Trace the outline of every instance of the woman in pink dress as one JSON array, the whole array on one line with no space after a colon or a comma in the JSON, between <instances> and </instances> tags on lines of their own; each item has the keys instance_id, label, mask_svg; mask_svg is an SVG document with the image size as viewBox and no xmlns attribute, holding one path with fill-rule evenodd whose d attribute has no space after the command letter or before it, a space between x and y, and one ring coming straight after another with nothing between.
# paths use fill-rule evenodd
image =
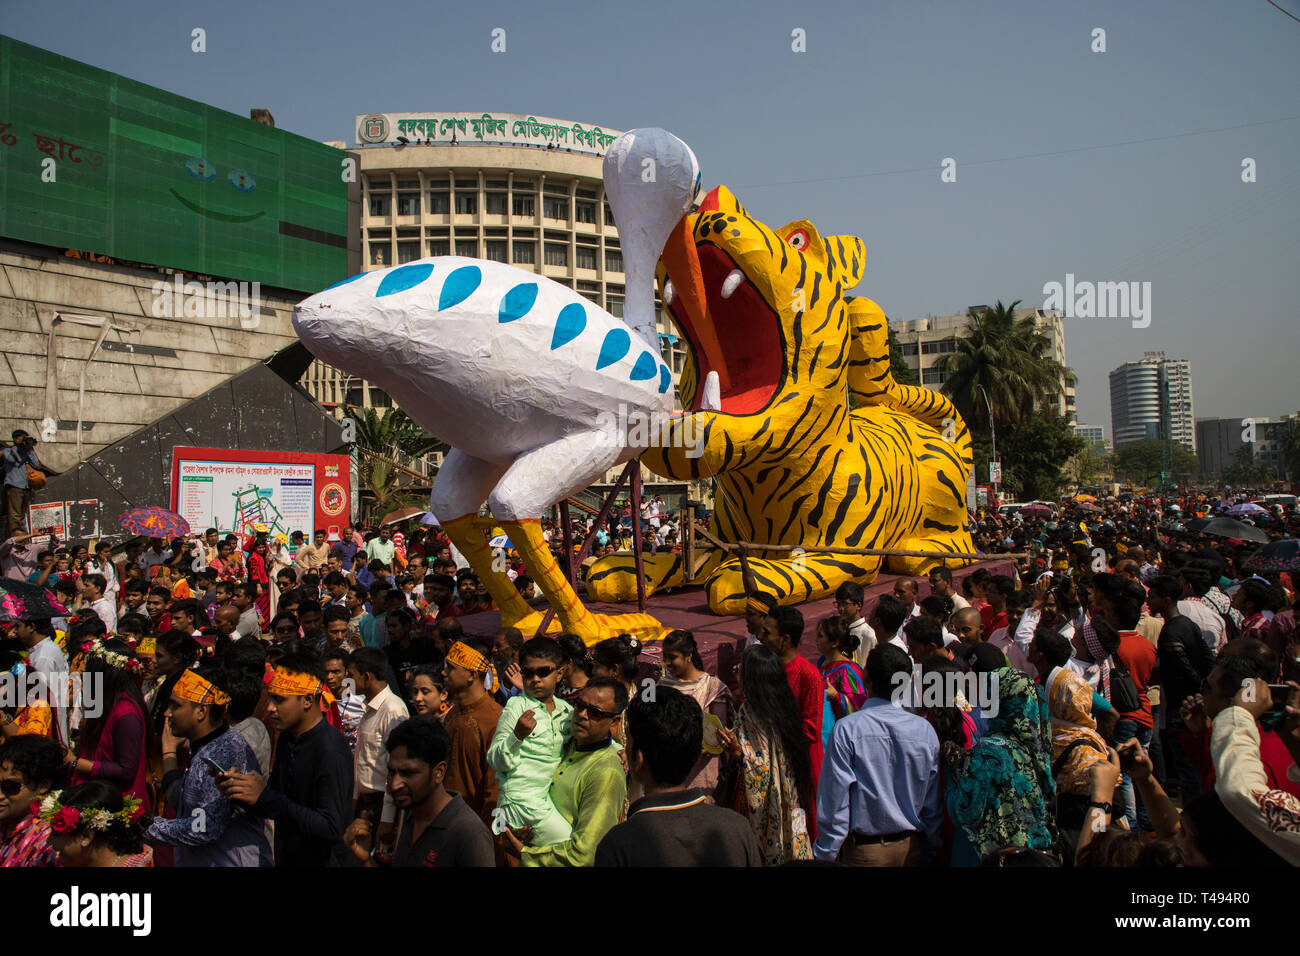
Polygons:
<instances>
[{"instance_id":1,"label":"woman in pink dress","mask_svg":"<svg viewBox=\"0 0 1300 956\"><path fill-rule=\"evenodd\" d=\"M139 683L143 668L128 644L118 639L93 639L81 644L79 662L85 666L81 678L81 707L84 714L75 751L67 752L73 785L100 779L112 784L125 797L138 798L147 812L150 806L147 782L147 762L148 725L145 706Z\"/></svg>"}]
</instances>

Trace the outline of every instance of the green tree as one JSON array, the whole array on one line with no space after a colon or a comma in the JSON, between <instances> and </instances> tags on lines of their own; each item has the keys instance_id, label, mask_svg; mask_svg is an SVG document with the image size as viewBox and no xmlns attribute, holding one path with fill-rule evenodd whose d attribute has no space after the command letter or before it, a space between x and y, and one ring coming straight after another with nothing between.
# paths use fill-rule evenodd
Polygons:
<instances>
[{"instance_id":1,"label":"green tree","mask_svg":"<svg viewBox=\"0 0 1300 956\"><path fill-rule=\"evenodd\" d=\"M1117 450L1115 457L1117 471L1129 480L1142 485L1151 485L1159 480L1163 466L1164 440L1151 438L1130 443ZM1172 468L1174 475L1195 475L1200 469L1195 455L1181 443L1173 442L1172 447Z\"/></svg>"},{"instance_id":2,"label":"green tree","mask_svg":"<svg viewBox=\"0 0 1300 956\"><path fill-rule=\"evenodd\" d=\"M1006 487L1013 487L1022 500L1042 499L1051 500L1059 496L1064 479L1064 465L1086 447L1086 441L1078 436L1070 422L1053 407L1029 415L1014 429L1009 431L1001 450L1004 474L1007 478Z\"/></svg>"},{"instance_id":3,"label":"green tree","mask_svg":"<svg viewBox=\"0 0 1300 956\"><path fill-rule=\"evenodd\" d=\"M1272 477L1268 470L1256 462L1253 443L1243 443L1234 453L1232 463L1223 470L1221 477L1224 483L1239 487L1256 487L1268 484Z\"/></svg>"},{"instance_id":4,"label":"green tree","mask_svg":"<svg viewBox=\"0 0 1300 956\"><path fill-rule=\"evenodd\" d=\"M1099 450L1095 443L1088 443L1066 463L1065 474L1074 485L1075 494L1084 486L1094 483L1101 474L1105 465L1104 456Z\"/></svg>"},{"instance_id":5,"label":"green tree","mask_svg":"<svg viewBox=\"0 0 1300 956\"><path fill-rule=\"evenodd\" d=\"M359 409L347 406L344 414L355 423L357 449L371 454L359 454L357 463L359 478L364 490L373 497L376 511L383 512L420 503L402 489L404 473L385 460L400 457L416 458L447 449L446 444L425 432L400 408L385 408L381 413L374 408Z\"/></svg>"},{"instance_id":6,"label":"green tree","mask_svg":"<svg viewBox=\"0 0 1300 956\"><path fill-rule=\"evenodd\" d=\"M1289 422L1288 426L1281 439L1285 471L1292 481L1300 481L1300 417Z\"/></svg>"},{"instance_id":7,"label":"green tree","mask_svg":"<svg viewBox=\"0 0 1300 956\"><path fill-rule=\"evenodd\" d=\"M1026 421L1035 410L1058 397L1062 391L1062 380L1069 377L1068 371L1048 353L1050 341L1037 327L1032 315L1017 319L1014 313L1021 301L1017 300L1005 307L999 300L993 308L970 309L967 335L957 337L955 350L946 356L942 366L948 374L942 389L952 400L974 435L989 435L989 417L985 404L985 395L999 433Z\"/></svg>"}]
</instances>

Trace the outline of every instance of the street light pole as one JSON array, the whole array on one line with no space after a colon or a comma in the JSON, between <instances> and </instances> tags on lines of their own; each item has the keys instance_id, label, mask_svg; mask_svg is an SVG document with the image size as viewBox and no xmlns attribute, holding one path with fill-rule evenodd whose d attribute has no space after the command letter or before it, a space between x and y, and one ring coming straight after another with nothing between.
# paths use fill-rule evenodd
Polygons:
<instances>
[{"instance_id":1,"label":"street light pole","mask_svg":"<svg viewBox=\"0 0 1300 956\"><path fill-rule=\"evenodd\" d=\"M989 419L991 438L991 446L992 460L997 462L996 445L996 436L994 420L990 402L986 392L983 386L977 385L977 388L982 395L985 401ZM994 496L997 496L999 482L992 482L993 486Z\"/></svg>"}]
</instances>

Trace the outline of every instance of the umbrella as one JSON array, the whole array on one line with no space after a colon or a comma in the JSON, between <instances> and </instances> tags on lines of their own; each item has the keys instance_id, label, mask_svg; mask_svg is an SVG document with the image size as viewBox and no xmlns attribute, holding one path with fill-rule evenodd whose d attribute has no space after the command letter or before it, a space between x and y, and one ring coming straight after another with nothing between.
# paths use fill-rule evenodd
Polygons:
<instances>
[{"instance_id":1,"label":"umbrella","mask_svg":"<svg viewBox=\"0 0 1300 956\"><path fill-rule=\"evenodd\" d=\"M1091 513L1099 513L1104 510L1097 505L1090 502L1085 502L1080 505L1080 510Z\"/></svg>"},{"instance_id":2,"label":"umbrella","mask_svg":"<svg viewBox=\"0 0 1300 956\"><path fill-rule=\"evenodd\" d=\"M1270 542L1259 549L1244 563L1243 569L1254 572L1265 572L1300 571L1300 539L1288 538Z\"/></svg>"},{"instance_id":3,"label":"umbrella","mask_svg":"<svg viewBox=\"0 0 1300 956\"><path fill-rule=\"evenodd\" d=\"M69 611L55 600L50 590L41 586L11 579L0 579L0 621L7 622L69 616Z\"/></svg>"},{"instance_id":4,"label":"umbrella","mask_svg":"<svg viewBox=\"0 0 1300 956\"><path fill-rule=\"evenodd\" d=\"M401 522L426 513L426 509L418 507L408 507L391 512L383 517L381 521L381 526L385 526Z\"/></svg>"},{"instance_id":5,"label":"umbrella","mask_svg":"<svg viewBox=\"0 0 1300 956\"><path fill-rule=\"evenodd\" d=\"M1207 521L1205 525L1199 529L1200 533L1225 538L1231 538L1262 543L1266 543L1270 540L1267 534L1247 524L1228 517L1218 517Z\"/></svg>"},{"instance_id":6,"label":"umbrella","mask_svg":"<svg viewBox=\"0 0 1300 956\"><path fill-rule=\"evenodd\" d=\"M1254 503L1246 502L1235 505L1228 509L1228 514L1235 516L1265 514L1267 510Z\"/></svg>"},{"instance_id":7,"label":"umbrella","mask_svg":"<svg viewBox=\"0 0 1300 956\"><path fill-rule=\"evenodd\" d=\"M132 534L156 537L176 537L189 534L192 530L187 520L174 512L158 507L133 508L119 515L119 525Z\"/></svg>"},{"instance_id":8,"label":"umbrella","mask_svg":"<svg viewBox=\"0 0 1300 956\"><path fill-rule=\"evenodd\" d=\"M1190 532L1198 532L1208 524L1213 519L1209 518L1193 518L1185 522L1186 529Z\"/></svg>"},{"instance_id":9,"label":"umbrella","mask_svg":"<svg viewBox=\"0 0 1300 956\"><path fill-rule=\"evenodd\" d=\"M1031 512L1036 513L1044 513L1051 514L1052 510L1049 505L1032 503L1021 508L1020 511L1023 513Z\"/></svg>"},{"instance_id":10,"label":"umbrella","mask_svg":"<svg viewBox=\"0 0 1300 956\"><path fill-rule=\"evenodd\" d=\"M421 520L421 524L428 526L440 526L440 522L433 513L432 511L428 511Z\"/></svg>"},{"instance_id":11,"label":"umbrella","mask_svg":"<svg viewBox=\"0 0 1300 956\"><path fill-rule=\"evenodd\" d=\"M1072 499L1077 502L1082 502L1095 503L1097 499L1093 496L1088 494L1078 494Z\"/></svg>"}]
</instances>

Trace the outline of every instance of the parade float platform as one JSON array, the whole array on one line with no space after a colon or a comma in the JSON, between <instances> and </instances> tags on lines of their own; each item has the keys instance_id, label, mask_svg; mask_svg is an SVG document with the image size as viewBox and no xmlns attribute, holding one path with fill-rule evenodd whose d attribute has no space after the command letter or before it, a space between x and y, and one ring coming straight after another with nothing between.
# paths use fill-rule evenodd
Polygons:
<instances>
[{"instance_id":1,"label":"parade float platform","mask_svg":"<svg viewBox=\"0 0 1300 956\"><path fill-rule=\"evenodd\" d=\"M717 675L730 686L735 686L735 669L745 646L747 633L744 616L718 616L709 609L704 588L694 587L672 590L651 596L646 602L646 612L654 616L668 629L688 629L694 636L707 672ZM815 646L817 621L836 612L834 597L797 605L806 622L804 636L799 648L801 654L815 663L819 656ZM499 611L489 611L458 618L465 632L490 641L500 628ZM1007 559L984 560L953 571L954 588L960 592L960 582L978 568L984 568L993 574L1014 575L1014 561ZM899 575L881 574L865 589L864 609L868 613L880 595L892 592ZM641 661L648 675L657 675L662 651L658 642L651 642L643 650ZM589 602L586 607L598 614L620 614L638 611L635 604L612 604ZM919 601L930 593L928 577L917 577Z\"/></svg>"}]
</instances>

